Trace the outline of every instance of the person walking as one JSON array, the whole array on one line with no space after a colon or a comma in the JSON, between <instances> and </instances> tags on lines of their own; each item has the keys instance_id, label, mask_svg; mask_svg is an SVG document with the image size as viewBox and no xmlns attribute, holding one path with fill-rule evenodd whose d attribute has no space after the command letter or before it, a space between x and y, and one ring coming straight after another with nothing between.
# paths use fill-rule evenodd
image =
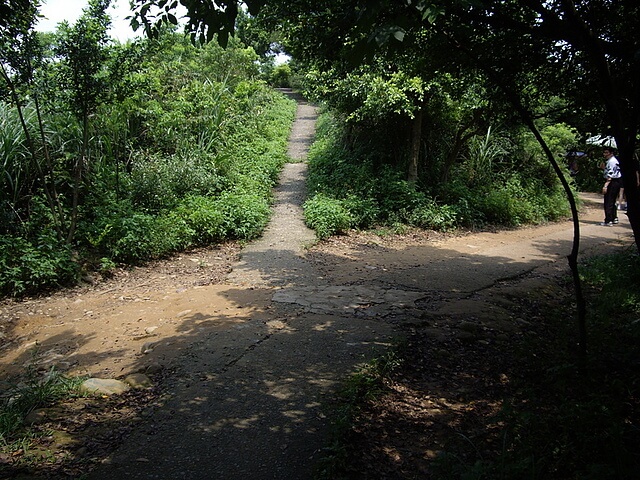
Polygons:
<instances>
[{"instance_id":1,"label":"person walking","mask_svg":"<svg viewBox=\"0 0 640 480\"><path fill-rule=\"evenodd\" d=\"M605 159L603 176L604 174L605 182L602 191L604 195L604 206L605 220L599 225L607 226L611 226L618 223L616 202L622 186L621 175L619 163L611 148L607 147L603 151L603 156Z\"/></svg>"}]
</instances>

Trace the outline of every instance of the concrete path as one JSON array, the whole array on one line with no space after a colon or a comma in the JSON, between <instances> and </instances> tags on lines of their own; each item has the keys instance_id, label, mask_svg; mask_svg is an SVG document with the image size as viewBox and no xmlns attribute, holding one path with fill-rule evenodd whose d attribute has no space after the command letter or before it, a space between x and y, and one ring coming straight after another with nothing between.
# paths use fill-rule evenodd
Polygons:
<instances>
[{"instance_id":1,"label":"concrete path","mask_svg":"<svg viewBox=\"0 0 640 480\"><path fill-rule=\"evenodd\" d=\"M565 269L563 257L569 251L572 229L569 222L508 232L486 233L451 239L438 244L397 250L391 263L382 249L363 248L347 257L327 256L325 264L310 262L303 248L315 238L302 222L301 209L304 193L305 163L288 163L277 190L274 216L263 238L247 246L221 293L241 307L254 302L265 307L253 309L240 320L203 330L200 338L189 346L175 366L164 405L155 411L90 478L97 479L253 479L309 479L327 441L329 421L323 405L350 371L358 364L385 350L399 334L398 326L405 320L420 318L421 309L444 312L465 309L474 292L490 290L498 281L526 276L541 268ZM583 245L588 252L607 242L628 239L630 230L625 224L610 228L595 226L601 215L596 207L584 218ZM291 157L302 161L313 134L314 107L301 101L291 140Z\"/></svg>"},{"instance_id":2,"label":"concrete path","mask_svg":"<svg viewBox=\"0 0 640 480\"><path fill-rule=\"evenodd\" d=\"M201 340L191 345L178 363L167 401L143 430L137 430L111 458L90 476L96 479L255 479L309 479L327 441L328 424L322 404L356 364L372 357L388 347L393 337L392 326L371 321L358 321L333 310L329 304L315 313L299 307L300 299L289 303L287 293L290 288L316 284L320 280L312 265L303 258L305 246L315 241L315 234L302 221L302 203L305 198L306 151L313 138L316 108L299 98L299 106L290 141L290 155L295 162L285 165L276 194L273 217L262 238L246 246L238 263L228 277L227 298L240 298L271 303L229 328L203 334Z\"/></svg>"}]
</instances>

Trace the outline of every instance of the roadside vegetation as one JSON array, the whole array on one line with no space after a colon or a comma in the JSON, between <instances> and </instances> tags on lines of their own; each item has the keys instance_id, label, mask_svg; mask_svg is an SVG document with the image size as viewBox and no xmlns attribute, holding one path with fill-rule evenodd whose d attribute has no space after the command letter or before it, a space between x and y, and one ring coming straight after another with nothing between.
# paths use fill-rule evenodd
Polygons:
<instances>
[{"instance_id":1,"label":"roadside vegetation","mask_svg":"<svg viewBox=\"0 0 640 480\"><path fill-rule=\"evenodd\" d=\"M225 50L214 42L196 48L185 36L167 29L157 40L143 40L123 45L111 43L106 34L108 23L104 2L92 2L75 25L62 23L55 34L39 34L19 23L16 31L3 31L7 41L0 51L4 80L0 89L0 295L22 296L76 283L82 276L95 271L106 275L117 266L140 263L189 248L235 239L246 240L259 235L270 217L271 189L286 158L286 142L295 111L295 103L272 89L264 80L257 54L239 41L232 41Z\"/></svg>"},{"instance_id":2,"label":"roadside vegetation","mask_svg":"<svg viewBox=\"0 0 640 480\"><path fill-rule=\"evenodd\" d=\"M550 283L517 297L502 298L517 305L520 317L530 319L522 333L509 335L508 340L468 342L433 340L415 329L395 351L365 366L346 383L339 404L333 407L334 436L318 474L317 479L390 478L412 478L488 480L493 479L636 479L640 470L640 433L637 428L640 417L640 323L638 319L640 312L640 259L631 246L618 253L593 258L581 266L589 307L590 349L586 366L576 363L576 338L570 301L570 280Z\"/></svg>"},{"instance_id":3,"label":"roadside vegetation","mask_svg":"<svg viewBox=\"0 0 640 480\"><path fill-rule=\"evenodd\" d=\"M310 39L309 25L286 24L292 29L286 33L272 22L281 17L288 21L292 12L271 11L255 18L243 12L237 19L238 36L225 39L226 49L214 41L197 46L171 26L162 26L156 37L122 45L114 44L107 36L109 2L93 0L75 25L63 23L54 34L35 34L33 10L15 11L2 33L7 42L0 52L4 74L0 105L2 169L0 207L0 295L21 296L73 284L94 271L107 276L116 267L141 263L187 249L236 239L246 240L259 236L268 221L271 189L286 158L286 141L295 110L295 104L272 89L293 85L323 108L316 141L309 158L309 197L304 206L305 220L321 239L353 229L390 228L397 232L409 227L442 230L509 227L553 221L571 214L564 190L545 153L510 105L492 91L486 79L470 68L457 72L429 70L392 50L382 50L366 64L358 66L335 60L351 53L346 46L334 52L306 50L300 42ZM555 157L580 147L584 134L555 112L568 108L565 100L541 91L531 98L538 129ZM573 188L594 187L586 176L596 168L594 159L584 162ZM298 57L284 65L274 65L273 53L292 50Z\"/></svg>"},{"instance_id":4,"label":"roadside vegetation","mask_svg":"<svg viewBox=\"0 0 640 480\"><path fill-rule=\"evenodd\" d=\"M522 130L496 132L490 128L484 133L471 136L454 165L447 165L448 150L441 147L453 138L456 132L445 128L450 119L444 118L432 120L440 125L439 138L432 140L435 151L430 154L429 165L413 183L406 179L406 167L393 142L402 132L403 127L383 124L384 111L379 118L384 127L362 133L365 138L353 139L355 127L327 112L321 118L318 125L316 141L309 155L309 171L308 184L310 196L304 206L306 222L321 238L355 229L370 229L377 226L393 227L397 232L408 226L446 231L460 228L515 227L527 224L537 224L569 217L570 213L565 195L547 160L530 136ZM561 152L577 141L575 132L565 125L554 125L553 129L546 129L548 140ZM433 109L434 115L444 115L443 111Z\"/></svg>"}]
</instances>

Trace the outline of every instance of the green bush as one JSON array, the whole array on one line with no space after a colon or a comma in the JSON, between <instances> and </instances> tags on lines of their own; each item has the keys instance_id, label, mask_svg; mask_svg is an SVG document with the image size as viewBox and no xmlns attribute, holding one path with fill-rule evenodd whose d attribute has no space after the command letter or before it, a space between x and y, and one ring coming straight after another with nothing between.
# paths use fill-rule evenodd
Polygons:
<instances>
[{"instance_id":1,"label":"green bush","mask_svg":"<svg viewBox=\"0 0 640 480\"><path fill-rule=\"evenodd\" d=\"M95 210L96 218L93 222L85 223L81 233L94 249L114 261L125 263L139 263L149 259L162 257L167 254L192 245L193 232L185 221L168 215L154 215L142 212L134 208L130 201L118 201L114 199L110 199L107 204Z\"/></svg>"},{"instance_id":2,"label":"green bush","mask_svg":"<svg viewBox=\"0 0 640 480\"><path fill-rule=\"evenodd\" d=\"M237 95L255 115L240 113L234 118L238 123L219 154L209 154L198 144L190 151L180 151L174 155L138 155L132 163L132 172L121 182L122 190L119 200L113 192L92 193L85 221L80 229L81 235L87 243L111 260L126 263L136 263L168 254L193 245L205 245L233 238L248 239L257 237L267 224L270 213L269 203L272 188L286 159L286 140L296 104L268 90L265 84L242 82L237 86ZM256 117L261 117L262 128L254 128Z\"/></svg>"},{"instance_id":3,"label":"green bush","mask_svg":"<svg viewBox=\"0 0 640 480\"><path fill-rule=\"evenodd\" d=\"M376 224L381 215L381 210L379 205L373 198L359 197L353 194L348 196L341 202L343 206L349 213L352 219L353 227L356 228L369 228Z\"/></svg>"},{"instance_id":4,"label":"green bush","mask_svg":"<svg viewBox=\"0 0 640 480\"><path fill-rule=\"evenodd\" d=\"M226 234L228 238L245 239L253 239L260 235L266 226L269 220L271 211L268 201L262 196L253 193L237 192L230 192L221 196L217 203L225 220L226 226Z\"/></svg>"},{"instance_id":5,"label":"green bush","mask_svg":"<svg viewBox=\"0 0 640 480\"><path fill-rule=\"evenodd\" d=\"M321 136L311 149L309 160L308 188L312 194L324 194L317 200L321 205L329 198L350 216L350 227L370 228L376 225L395 225L402 224L432 229L447 230L458 227L481 227L487 224L513 226L543 222L560 218L569 214L568 203L557 180L548 177L548 169L545 165L529 166L528 175L534 170L538 173L532 176L522 175L517 171L491 175L486 181L465 183L466 176L457 172L453 180L434 189L441 200L437 202L424 191L404 180L402 172L390 165L376 166L377 161L363 150L342 148L340 129L325 121L321 130L326 136ZM309 226L318 225L325 229L322 234L336 229L325 227L335 224L340 216L335 213L338 207L321 209L317 208L304 210L314 215L314 219L306 218ZM333 217L323 222L318 218L324 211Z\"/></svg>"},{"instance_id":6,"label":"green bush","mask_svg":"<svg viewBox=\"0 0 640 480\"><path fill-rule=\"evenodd\" d=\"M50 230L43 230L32 240L18 236L0 235L0 294L17 296L35 292L40 289L60 286L69 284L76 280L79 272L78 264L73 260L72 252L68 245L56 238L55 233Z\"/></svg>"},{"instance_id":7,"label":"green bush","mask_svg":"<svg viewBox=\"0 0 640 480\"><path fill-rule=\"evenodd\" d=\"M272 86L281 88L286 87L291 87L291 79L292 71L290 66L286 63L274 67L271 72L269 78L269 82Z\"/></svg>"},{"instance_id":8,"label":"green bush","mask_svg":"<svg viewBox=\"0 0 640 480\"><path fill-rule=\"evenodd\" d=\"M129 216L119 216L113 219L113 223L108 225L108 233L104 237L105 241L102 246L105 247L110 257L118 261L135 263L152 256L152 252L157 251L152 242L155 216L136 212L132 212Z\"/></svg>"},{"instance_id":9,"label":"green bush","mask_svg":"<svg viewBox=\"0 0 640 480\"><path fill-rule=\"evenodd\" d=\"M218 242L225 238L226 232L225 218L219 207L218 203L213 198L198 196L192 196L185 199L183 203L170 213L170 217L174 219L179 223L183 222L191 232L194 243L202 245L210 243Z\"/></svg>"},{"instance_id":10,"label":"green bush","mask_svg":"<svg viewBox=\"0 0 640 480\"><path fill-rule=\"evenodd\" d=\"M335 234L345 233L352 226L353 222L352 217L341 201L329 197L323 194L318 194L305 202L303 207L306 225L315 230L318 238L323 239Z\"/></svg>"},{"instance_id":11,"label":"green bush","mask_svg":"<svg viewBox=\"0 0 640 480\"><path fill-rule=\"evenodd\" d=\"M146 158L141 158L134 162L130 182L132 199L135 204L155 213L176 206L182 198L188 195L216 195L227 187L228 179L220 174L221 169L217 166L223 161L214 157L203 155L199 157L192 155L175 155L166 157L157 156Z\"/></svg>"},{"instance_id":12,"label":"green bush","mask_svg":"<svg viewBox=\"0 0 640 480\"><path fill-rule=\"evenodd\" d=\"M370 177L375 179L371 188L371 191L380 207L380 220L392 223L399 222L404 223L408 223L410 217L415 209L420 208L428 203L426 195L420 191L403 179L399 171L395 171L388 167L384 167L379 171L370 171Z\"/></svg>"},{"instance_id":13,"label":"green bush","mask_svg":"<svg viewBox=\"0 0 640 480\"><path fill-rule=\"evenodd\" d=\"M171 217L185 224L192 233L193 243L202 245L219 242L225 239L253 239L261 233L268 222L270 214L270 208L268 202L263 198L255 194L239 193L226 193L217 198L195 196L187 198L178 208L171 212Z\"/></svg>"},{"instance_id":14,"label":"green bush","mask_svg":"<svg viewBox=\"0 0 640 480\"><path fill-rule=\"evenodd\" d=\"M234 238L256 238L268 222L272 189L287 158L287 142L297 103L257 79L256 53L232 39L228 49L222 49L214 42L197 49L181 36L168 34L152 44L142 42L109 50L114 55L104 64L105 100L91 117L91 129L82 184L80 189L78 225L71 243L78 262L108 272L118 263L138 263L192 246ZM59 85L52 85L43 98L44 135L51 161L32 164L20 133L21 127L14 109L0 103L0 123L7 127L0 141L3 191L0 195L0 234L4 234L2 258L4 268L0 293L19 293L43 284L56 284L73 275L65 273L63 260L71 255L68 247L55 247L50 253L38 243L37 232L57 226L64 238L68 235L74 168L83 140L81 123L75 118ZM55 221L47 203L32 201L43 187L43 172L47 177L49 192L55 193ZM35 118L30 107L25 109L29 125Z\"/></svg>"},{"instance_id":15,"label":"green bush","mask_svg":"<svg viewBox=\"0 0 640 480\"><path fill-rule=\"evenodd\" d=\"M319 122L318 137L310 152L309 161L308 187L313 196L305 206L305 216L307 224L316 230L320 238L352 228L371 228L377 225L407 225L444 230L455 228L459 211L455 206L440 205L402 178L402 173L389 165L376 166L380 159L367 156L366 152L350 150L340 144L340 130L323 116ZM321 219L322 215L327 215L327 219Z\"/></svg>"},{"instance_id":16,"label":"green bush","mask_svg":"<svg viewBox=\"0 0 640 480\"><path fill-rule=\"evenodd\" d=\"M550 186L546 185L545 180L540 178L523 177L517 174L511 175L504 174L497 177L501 180L492 182L486 185L479 185L472 188L465 184L458 178L440 188L439 192L443 202L453 207L456 213L456 224L462 226L480 228L488 224L513 227L525 224L537 224L566 217L570 214L569 205L563 190L558 182L553 182Z\"/></svg>"},{"instance_id":17,"label":"green bush","mask_svg":"<svg viewBox=\"0 0 640 480\"><path fill-rule=\"evenodd\" d=\"M445 231L454 228L457 221L458 211L455 206L445 205L438 205L433 201L427 201L422 205L418 206L408 213L408 223L413 226L425 229L429 229Z\"/></svg>"},{"instance_id":18,"label":"green bush","mask_svg":"<svg viewBox=\"0 0 640 480\"><path fill-rule=\"evenodd\" d=\"M517 177L513 176L500 185L482 195L478 192L474 194L479 200L476 207L481 213L486 222L497 225L518 226L525 224L536 224L560 218L569 214L569 206L563 191L559 186L548 188L536 181L531 181L528 186L523 186L522 181Z\"/></svg>"}]
</instances>

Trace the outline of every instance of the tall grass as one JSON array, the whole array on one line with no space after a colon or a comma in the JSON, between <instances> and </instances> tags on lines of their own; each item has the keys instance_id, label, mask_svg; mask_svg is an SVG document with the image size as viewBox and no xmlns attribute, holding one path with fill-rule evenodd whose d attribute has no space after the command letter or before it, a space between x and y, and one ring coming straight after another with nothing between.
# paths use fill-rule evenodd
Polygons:
<instances>
[{"instance_id":1,"label":"tall grass","mask_svg":"<svg viewBox=\"0 0 640 480\"><path fill-rule=\"evenodd\" d=\"M33 179L35 173L31 164L31 157L26 142L24 131L18 115L15 109L3 102L0 102L0 197L3 210L19 203L21 196L28 193L28 182ZM25 108L25 119L28 125L32 124L34 113L31 109Z\"/></svg>"},{"instance_id":2,"label":"tall grass","mask_svg":"<svg viewBox=\"0 0 640 480\"><path fill-rule=\"evenodd\" d=\"M492 183L492 176L495 170L495 162L504 156L508 154L507 139L498 135L489 127L485 135L478 135L471 137L464 159L465 165L463 169L467 176L467 180L471 185L475 184Z\"/></svg>"}]
</instances>

